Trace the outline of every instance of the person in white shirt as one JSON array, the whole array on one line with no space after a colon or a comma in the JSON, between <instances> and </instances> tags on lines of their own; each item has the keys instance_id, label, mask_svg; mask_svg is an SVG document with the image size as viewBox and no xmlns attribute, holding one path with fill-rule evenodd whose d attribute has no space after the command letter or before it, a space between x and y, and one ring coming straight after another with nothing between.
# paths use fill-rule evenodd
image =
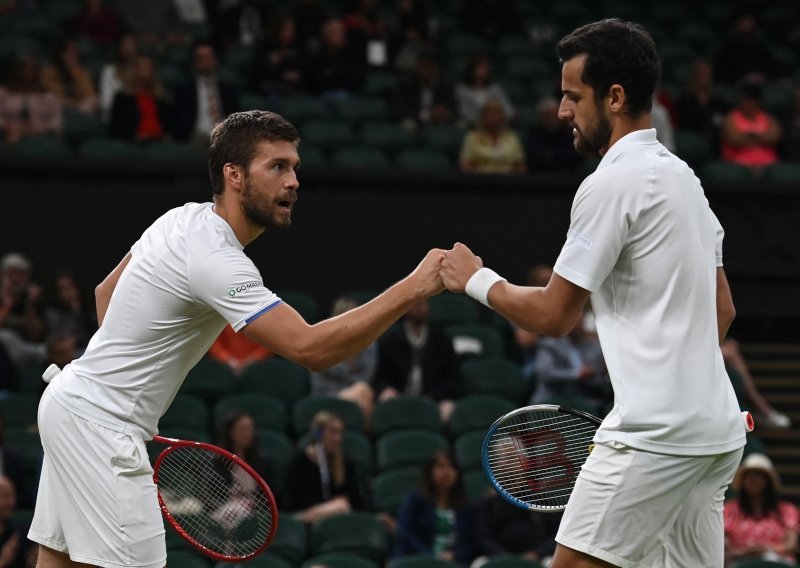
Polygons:
<instances>
[{"instance_id":1,"label":"person in white shirt","mask_svg":"<svg viewBox=\"0 0 800 568\"><path fill-rule=\"evenodd\" d=\"M723 567L723 496L741 458L746 433L732 387L724 369L720 346L735 313L722 262L722 231L692 170L657 141L650 114L653 92L659 77L658 57L651 36L637 24L610 19L583 26L561 40L558 51L562 66L562 93L559 116L573 127L574 145L579 152L603 156L595 172L586 178L575 195L567 237L548 285L541 287L514 286L486 267L465 245L457 243L442 263L442 278L448 290L467 293L500 313L519 327L552 336L563 336L571 329L591 297L597 330L615 395L614 406L595 435L596 446L581 471L560 526L552 568L621 567Z\"/></svg>"},{"instance_id":2,"label":"person in white shirt","mask_svg":"<svg viewBox=\"0 0 800 568\"><path fill-rule=\"evenodd\" d=\"M39 405L39 428L45 455L30 539L40 544L38 568L77 566L160 568L167 562L164 530L144 441L157 434L159 417L166 411L187 374L227 324L274 352L313 370L321 370L352 357L371 344L415 303L444 289L439 274L444 251L433 249L413 272L373 300L339 316L311 325L267 288L261 275L242 249L265 231L288 227L298 191L298 131L289 122L272 112L252 111L232 114L213 130L209 152L209 170L214 197L212 203L190 203L167 212L144 232L123 260L96 289L98 328L83 356L64 368L49 384Z\"/></svg>"}]
</instances>

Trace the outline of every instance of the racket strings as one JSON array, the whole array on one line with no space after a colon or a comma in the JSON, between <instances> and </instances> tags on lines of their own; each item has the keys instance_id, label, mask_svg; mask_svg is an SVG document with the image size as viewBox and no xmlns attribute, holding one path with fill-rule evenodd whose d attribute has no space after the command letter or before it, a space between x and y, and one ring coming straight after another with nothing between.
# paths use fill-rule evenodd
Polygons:
<instances>
[{"instance_id":1,"label":"racket strings","mask_svg":"<svg viewBox=\"0 0 800 568\"><path fill-rule=\"evenodd\" d=\"M487 457L489 470L496 483L513 498L540 509L559 509L565 506L581 468L591 450L592 442L597 426L593 423L578 416L549 410L533 410L515 415L502 425L491 435L487 445Z\"/></svg>"},{"instance_id":2,"label":"racket strings","mask_svg":"<svg viewBox=\"0 0 800 568\"><path fill-rule=\"evenodd\" d=\"M196 543L214 553L232 557L245 557L259 550L271 533L273 520L271 502L259 483L244 469L226 457L204 448L192 446L179 446L165 454L158 468L158 489L165 507L178 526Z\"/></svg>"}]
</instances>

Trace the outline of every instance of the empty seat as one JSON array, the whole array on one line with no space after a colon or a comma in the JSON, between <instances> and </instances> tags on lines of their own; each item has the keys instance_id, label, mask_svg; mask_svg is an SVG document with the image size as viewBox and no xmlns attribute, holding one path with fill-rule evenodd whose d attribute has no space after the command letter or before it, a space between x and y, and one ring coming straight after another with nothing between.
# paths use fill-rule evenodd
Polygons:
<instances>
[{"instance_id":1,"label":"empty seat","mask_svg":"<svg viewBox=\"0 0 800 568\"><path fill-rule=\"evenodd\" d=\"M325 117L329 113L329 109L326 103L316 97L304 95L292 95L282 100L281 104L282 114L289 120L296 124L307 120ZM305 139L305 130L302 135Z\"/></svg>"},{"instance_id":2,"label":"empty seat","mask_svg":"<svg viewBox=\"0 0 800 568\"><path fill-rule=\"evenodd\" d=\"M387 118L388 112L386 103L383 99L376 97L369 97L358 96L340 99L334 103L334 108L341 118L351 122L358 123L370 120L379 120Z\"/></svg>"},{"instance_id":3,"label":"empty seat","mask_svg":"<svg viewBox=\"0 0 800 568\"><path fill-rule=\"evenodd\" d=\"M448 443L441 434L424 430L409 429L393 431L383 435L376 442L377 466L381 471L404 466L422 465L427 461L438 451L448 451Z\"/></svg>"},{"instance_id":4,"label":"empty seat","mask_svg":"<svg viewBox=\"0 0 800 568\"><path fill-rule=\"evenodd\" d=\"M381 563L387 555L389 548L389 539L386 525L374 515L365 513L350 513L327 517L314 524L312 528L312 549L315 554L319 554L335 552L349 552L361 555Z\"/></svg>"},{"instance_id":5,"label":"empty seat","mask_svg":"<svg viewBox=\"0 0 800 568\"><path fill-rule=\"evenodd\" d=\"M310 558L302 564L302 568L316 568L323 566L326 568L380 568L380 565L374 560L358 554L343 552L331 553L318 555Z\"/></svg>"},{"instance_id":6,"label":"empty seat","mask_svg":"<svg viewBox=\"0 0 800 568\"><path fill-rule=\"evenodd\" d=\"M384 152L376 148L365 146L354 146L343 148L335 152L332 157L332 163L336 168L351 170L363 170L367 169L374 170L387 169L391 166L389 160Z\"/></svg>"},{"instance_id":7,"label":"empty seat","mask_svg":"<svg viewBox=\"0 0 800 568\"><path fill-rule=\"evenodd\" d=\"M232 392L235 384L235 378L231 369L226 365L210 358L203 358L189 372L180 389L180 394L194 394L209 402L215 402L227 394Z\"/></svg>"},{"instance_id":8,"label":"empty seat","mask_svg":"<svg viewBox=\"0 0 800 568\"><path fill-rule=\"evenodd\" d=\"M376 436L380 436L390 431L414 428L440 432L441 428L440 416L437 404L432 400L424 397L406 396L398 396L380 403L375 407L372 418L372 429Z\"/></svg>"},{"instance_id":9,"label":"empty seat","mask_svg":"<svg viewBox=\"0 0 800 568\"><path fill-rule=\"evenodd\" d=\"M478 430L474 430L463 434L456 439L454 445L454 452L457 464L464 470L481 467L482 459L482 449L485 436L485 432Z\"/></svg>"},{"instance_id":10,"label":"empty seat","mask_svg":"<svg viewBox=\"0 0 800 568\"><path fill-rule=\"evenodd\" d=\"M165 413L159 420L159 427L170 427L193 428L201 430L208 430L210 424L208 407L201 397L190 394L179 394L174 399Z\"/></svg>"},{"instance_id":11,"label":"empty seat","mask_svg":"<svg viewBox=\"0 0 800 568\"><path fill-rule=\"evenodd\" d=\"M387 121L366 123L362 128L360 134L360 139L363 144L390 152L394 152L414 146L414 137L412 133L397 123Z\"/></svg>"},{"instance_id":12,"label":"empty seat","mask_svg":"<svg viewBox=\"0 0 800 568\"><path fill-rule=\"evenodd\" d=\"M478 321L478 306L476 302L468 297L448 292L445 292L429 299L430 315L431 321L447 326L448 325L464 323L473 323Z\"/></svg>"},{"instance_id":13,"label":"empty seat","mask_svg":"<svg viewBox=\"0 0 800 568\"><path fill-rule=\"evenodd\" d=\"M288 560L290 566L297 566L307 557L309 544L309 534L308 525L304 522L288 514L283 514L280 518L277 531L273 540L269 548L270 553L275 554Z\"/></svg>"},{"instance_id":14,"label":"empty seat","mask_svg":"<svg viewBox=\"0 0 800 568\"><path fill-rule=\"evenodd\" d=\"M476 359L464 361L461 365L461 371L463 390L466 394L493 394L498 395L520 404L524 403L528 398L530 388L523 376L521 368L516 362L503 358L488 358L486 359Z\"/></svg>"},{"instance_id":15,"label":"empty seat","mask_svg":"<svg viewBox=\"0 0 800 568\"><path fill-rule=\"evenodd\" d=\"M316 119L312 119L304 122L302 128L303 138L310 143L326 149L331 150L354 143L355 135L352 126L344 121Z\"/></svg>"},{"instance_id":16,"label":"empty seat","mask_svg":"<svg viewBox=\"0 0 800 568\"><path fill-rule=\"evenodd\" d=\"M465 323L448 326L446 332L452 338L454 351L459 357L466 358L472 357L483 358L499 358L505 356L505 347L503 338L499 332L492 327L476 323Z\"/></svg>"},{"instance_id":17,"label":"empty seat","mask_svg":"<svg viewBox=\"0 0 800 568\"><path fill-rule=\"evenodd\" d=\"M427 171L444 171L452 169L452 164L447 156L443 153L437 150L420 148L421 149L410 149L400 152L396 158L397 165L406 170Z\"/></svg>"},{"instance_id":18,"label":"empty seat","mask_svg":"<svg viewBox=\"0 0 800 568\"><path fill-rule=\"evenodd\" d=\"M456 400L450 420L450 432L456 438L469 431L481 431L485 433L494 421L518 407L513 401L494 395L472 395Z\"/></svg>"},{"instance_id":19,"label":"empty seat","mask_svg":"<svg viewBox=\"0 0 800 568\"><path fill-rule=\"evenodd\" d=\"M377 511L396 514L400 506L410 492L420 487L422 479L421 467L413 466L389 469L380 473L372 479L372 497L374 506Z\"/></svg>"},{"instance_id":20,"label":"empty seat","mask_svg":"<svg viewBox=\"0 0 800 568\"><path fill-rule=\"evenodd\" d=\"M462 565L454 561L449 561L435 558L431 555L419 554L421 555L410 555L401 557L393 558L387 563L386 568L458 568Z\"/></svg>"},{"instance_id":21,"label":"empty seat","mask_svg":"<svg viewBox=\"0 0 800 568\"><path fill-rule=\"evenodd\" d=\"M35 431L37 424L37 416L39 397L33 393L17 393L9 392L0 397L0 416L2 417L5 428L10 429L27 429Z\"/></svg>"},{"instance_id":22,"label":"empty seat","mask_svg":"<svg viewBox=\"0 0 800 568\"><path fill-rule=\"evenodd\" d=\"M237 385L240 389L268 395L283 401L287 408L291 406L296 402L309 394L310 386L308 371L299 365L281 358L275 357L265 361L257 362L250 365L243 371Z\"/></svg>"},{"instance_id":23,"label":"empty seat","mask_svg":"<svg viewBox=\"0 0 800 568\"><path fill-rule=\"evenodd\" d=\"M722 181L726 182L735 181L752 181L754 178L754 172L750 168L735 163L724 161L713 161L705 164L702 170L702 178L704 182L715 182Z\"/></svg>"}]
</instances>

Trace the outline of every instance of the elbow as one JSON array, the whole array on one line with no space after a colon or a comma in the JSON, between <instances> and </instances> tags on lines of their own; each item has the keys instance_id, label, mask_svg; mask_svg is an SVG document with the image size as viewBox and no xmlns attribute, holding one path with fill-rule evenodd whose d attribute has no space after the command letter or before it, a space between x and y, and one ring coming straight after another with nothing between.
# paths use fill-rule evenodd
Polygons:
<instances>
[{"instance_id":1,"label":"elbow","mask_svg":"<svg viewBox=\"0 0 800 568\"><path fill-rule=\"evenodd\" d=\"M568 313L554 312L543 322L543 326L541 330L543 334L553 338L561 338L566 336L574 327L577 320L578 316Z\"/></svg>"},{"instance_id":2,"label":"elbow","mask_svg":"<svg viewBox=\"0 0 800 568\"><path fill-rule=\"evenodd\" d=\"M331 367L332 363L328 361L321 349L315 348L310 345L305 345L299 347L290 358L295 362L311 372L316 373L324 371Z\"/></svg>"},{"instance_id":3,"label":"elbow","mask_svg":"<svg viewBox=\"0 0 800 568\"><path fill-rule=\"evenodd\" d=\"M725 306L721 311L720 316L720 320L724 323L726 327L730 326L734 320L736 316L736 310L733 304L731 303Z\"/></svg>"}]
</instances>

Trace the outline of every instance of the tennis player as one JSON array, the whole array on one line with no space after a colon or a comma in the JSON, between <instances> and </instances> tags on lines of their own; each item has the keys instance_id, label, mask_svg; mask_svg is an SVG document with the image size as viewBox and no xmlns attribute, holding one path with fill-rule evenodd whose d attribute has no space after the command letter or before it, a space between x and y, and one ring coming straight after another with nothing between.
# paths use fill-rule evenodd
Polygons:
<instances>
[{"instance_id":1,"label":"tennis player","mask_svg":"<svg viewBox=\"0 0 800 568\"><path fill-rule=\"evenodd\" d=\"M443 261L442 279L449 290L466 292L524 329L561 337L573 327L589 298L596 315L597 329L615 393L615 404L596 434L596 446L579 475L556 538L558 545L551 568L609 567L723 567L723 497L741 459L745 431L736 398L725 371L719 346L735 314L722 263L722 230L692 170L657 141L650 117L651 100L659 75L659 63L652 37L637 25L612 18L580 27L560 41L557 51L562 62L562 93L559 116L572 126L577 151L603 156L595 172L586 178L575 195L567 238L548 284L542 288L514 286L486 267L466 246L457 243Z\"/></svg>"},{"instance_id":2,"label":"tennis player","mask_svg":"<svg viewBox=\"0 0 800 568\"><path fill-rule=\"evenodd\" d=\"M316 371L352 357L370 344L415 303L444 289L439 274L444 251L432 249L412 273L369 303L312 326L273 293L242 249L267 229L288 228L297 196L298 132L287 120L270 112L252 111L233 114L213 129L209 153L209 170L214 197L211 203L190 203L167 212L143 233L125 258L96 289L99 328L82 357L63 369L47 388L39 405L39 426L45 454L35 514L28 538L40 544L38 568L90 565L112 568L161 568L167 563L164 530L144 441L156 434L158 420L170 404L189 370L197 363L226 324L273 351Z\"/></svg>"}]
</instances>

